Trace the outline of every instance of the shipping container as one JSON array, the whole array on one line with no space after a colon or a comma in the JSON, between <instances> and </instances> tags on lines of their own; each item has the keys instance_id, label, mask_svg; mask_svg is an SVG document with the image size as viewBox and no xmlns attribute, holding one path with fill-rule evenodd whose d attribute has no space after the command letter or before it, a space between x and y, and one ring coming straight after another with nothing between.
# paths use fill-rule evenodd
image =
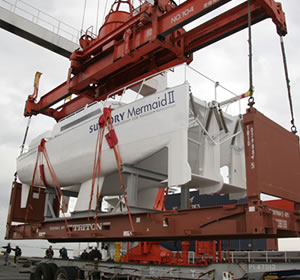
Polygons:
<instances>
[{"instance_id":1,"label":"shipping container","mask_svg":"<svg viewBox=\"0 0 300 280\"><path fill-rule=\"evenodd\" d=\"M244 239L240 240L236 239L237 240L222 240L222 251L228 251L228 244L231 251L278 251L278 244L277 239ZM217 194L211 195L199 195L199 191L191 191L190 194L190 207L196 208L223 205L247 203L247 199L246 198L238 200L230 200L229 196L228 194L224 195ZM167 210L176 209L180 209L180 193L167 196L165 202L165 207ZM162 246L172 251L181 251L181 241L165 241L160 243ZM190 246L189 251L195 251L195 241L190 241Z\"/></svg>"}]
</instances>

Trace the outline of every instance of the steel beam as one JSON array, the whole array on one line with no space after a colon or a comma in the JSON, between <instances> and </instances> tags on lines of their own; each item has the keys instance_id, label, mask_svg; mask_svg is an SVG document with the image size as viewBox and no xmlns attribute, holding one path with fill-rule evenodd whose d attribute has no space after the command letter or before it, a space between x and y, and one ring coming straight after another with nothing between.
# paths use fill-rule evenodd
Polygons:
<instances>
[{"instance_id":1,"label":"steel beam","mask_svg":"<svg viewBox=\"0 0 300 280\"><path fill-rule=\"evenodd\" d=\"M122 165L122 167L121 169L122 173L129 174L137 175L142 178L148 179L154 181L160 182L166 180L167 178L167 176L163 174L155 172L140 168L128 165Z\"/></svg>"},{"instance_id":2,"label":"steel beam","mask_svg":"<svg viewBox=\"0 0 300 280\"><path fill-rule=\"evenodd\" d=\"M1 7L0 8L0 27L12 33L54 52L67 58L69 58L72 52L79 47L79 45L55 33L24 18Z\"/></svg>"}]
</instances>

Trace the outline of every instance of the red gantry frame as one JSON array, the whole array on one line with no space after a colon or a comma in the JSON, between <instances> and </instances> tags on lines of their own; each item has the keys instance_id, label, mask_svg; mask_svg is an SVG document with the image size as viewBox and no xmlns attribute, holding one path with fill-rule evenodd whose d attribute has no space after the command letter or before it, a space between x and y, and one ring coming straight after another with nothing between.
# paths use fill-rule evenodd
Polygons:
<instances>
[{"instance_id":1,"label":"red gantry frame","mask_svg":"<svg viewBox=\"0 0 300 280\"><path fill-rule=\"evenodd\" d=\"M112 8L99 32L98 37L94 39L87 32L80 40L81 49L74 51L70 58L71 62L67 81L41 97L38 102L34 96L29 96L24 111L25 116L43 114L58 120L95 101L103 100L110 96L123 93L118 90L149 76L174 66L184 63L189 63L193 60L192 53L239 31L248 26L248 5L247 1L194 28L187 32L182 27L186 25L231 1L227 0L188 0L177 6L171 0L155 0L153 5L145 1L139 8L133 10L129 0L128 4L131 8L129 13ZM285 18L280 4L272 0L251 0L250 7L252 25L270 17L276 26L278 35L282 36L287 33ZM61 104L68 96L72 96L71 100Z\"/></svg>"}]
</instances>

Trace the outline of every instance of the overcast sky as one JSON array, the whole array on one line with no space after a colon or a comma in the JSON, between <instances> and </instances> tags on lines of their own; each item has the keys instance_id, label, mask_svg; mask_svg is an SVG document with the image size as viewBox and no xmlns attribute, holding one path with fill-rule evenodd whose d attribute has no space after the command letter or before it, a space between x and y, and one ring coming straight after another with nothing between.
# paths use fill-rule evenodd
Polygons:
<instances>
[{"instance_id":1,"label":"overcast sky","mask_svg":"<svg viewBox=\"0 0 300 280\"><path fill-rule=\"evenodd\" d=\"M0 29L1 42L0 47L1 64L0 69L0 91L1 95L0 104L1 115L0 122L0 189L0 242L4 239L5 228L11 184L15 170L15 160L19 153L19 148L22 142L27 121L23 116L24 105L28 95L32 93L34 75L37 70L43 73L40 82L40 94L48 92L66 79L69 65L69 60L6 31ZM254 79L256 107L266 115L285 127L290 129L290 115L281 55L279 39L272 21L268 19L258 24L253 27L253 45ZM248 55L247 32L246 30L197 52L194 56L193 67L237 93L245 92L249 88L248 77ZM281 0L286 15L289 34L284 38L288 62L294 106L296 125L300 131L300 35L299 0ZM55 0L49 1L27 0L30 4L79 30L82 24L84 4L84 0ZM45 128L52 125L53 121L44 116L33 117L29 135L29 140L45 130ZM97 1L88 1L84 23L84 29L96 24L97 8ZM98 18L98 27L103 20L104 0L101 0ZM294 243L283 241L281 249L300 249L300 246L295 248ZM200 98L203 91L199 88L192 88L194 94ZM242 1L233 1L234 6Z\"/></svg>"}]
</instances>

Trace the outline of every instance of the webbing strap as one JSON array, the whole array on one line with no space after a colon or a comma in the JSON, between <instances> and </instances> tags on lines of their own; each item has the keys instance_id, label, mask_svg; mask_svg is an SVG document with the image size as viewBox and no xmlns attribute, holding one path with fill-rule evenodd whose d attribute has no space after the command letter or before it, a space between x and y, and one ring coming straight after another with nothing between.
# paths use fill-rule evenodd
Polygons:
<instances>
[{"instance_id":1,"label":"webbing strap","mask_svg":"<svg viewBox=\"0 0 300 280\"><path fill-rule=\"evenodd\" d=\"M67 204L62 193L57 177L51 163L45 146L45 142L44 141L43 148L43 154L46 160L47 165L51 176L56 194L56 196L59 202L59 209L62 211L66 228L68 232L68 234L71 234L71 231L66 218L64 208L67 209ZM64 205L61 204L64 203Z\"/></svg>"},{"instance_id":2,"label":"webbing strap","mask_svg":"<svg viewBox=\"0 0 300 280\"><path fill-rule=\"evenodd\" d=\"M59 204L59 209L62 211L65 223L66 228L69 234L71 234L71 231L66 218L64 210L62 206L62 200L64 203L65 208L67 208L67 205L65 201L55 173L50 161L45 145L46 141L45 139L42 139L40 144L38 148L38 151L35 165L33 175L32 182L30 188L25 215L25 219L24 223L26 224L28 220L29 215L29 211L32 210L32 206L30 202L30 198L32 197L34 184L35 179L38 165L42 155L45 159L51 176L56 194ZM40 183L42 179L46 185L47 184L44 172L44 168L42 166L41 168L39 168L43 171L40 173ZM23 233L23 237L25 234L25 226L24 224Z\"/></svg>"},{"instance_id":3,"label":"webbing strap","mask_svg":"<svg viewBox=\"0 0 300 280\"><path fill-rule=\"evenodd\" d=\"M26 209L25 214L24 223L23 234L22 232L23 238L25 235L25 224L27 223L29 214L29 211L32 210L32 206L30 202L30 198L32 197L33 193L34 182L36 175L37 168L40 155L40 151L38 149L37 158L36 156L36 161L34 169L32 181L30 187L30 189L28 197Z\"/></svg>"},{"instance_id":4,"label":"webbing strap","mask_svg":"<svg viewBox=\"0 0 300 280\"><path fill-rule=\"evenodd\" d=\"M94 161L93 177L92 184L90 200L89 205L89 213L91 208L96 180L97 178L97 196L96 213L94 217L95 223L97 223L97 213L99 206L100 193L99 192L99 183L101 172L101 155L103 140L105 132L105 128L107 127L108 132L105 136L107 140L109 147L114 150L117 165L120 178L121 188L127 209L128 213L131 230L132 234L134 232L134 228L131 214L130 209L127 198L122 174L121 169L122 162L121 158L118 144L118 140L114 130L113 125L111 114L111 107L107 108L104 108L103 113L99 119L99 127L96 145ZM95 231L97 228L95 225Z\"/></svg>"}]
</instances>

